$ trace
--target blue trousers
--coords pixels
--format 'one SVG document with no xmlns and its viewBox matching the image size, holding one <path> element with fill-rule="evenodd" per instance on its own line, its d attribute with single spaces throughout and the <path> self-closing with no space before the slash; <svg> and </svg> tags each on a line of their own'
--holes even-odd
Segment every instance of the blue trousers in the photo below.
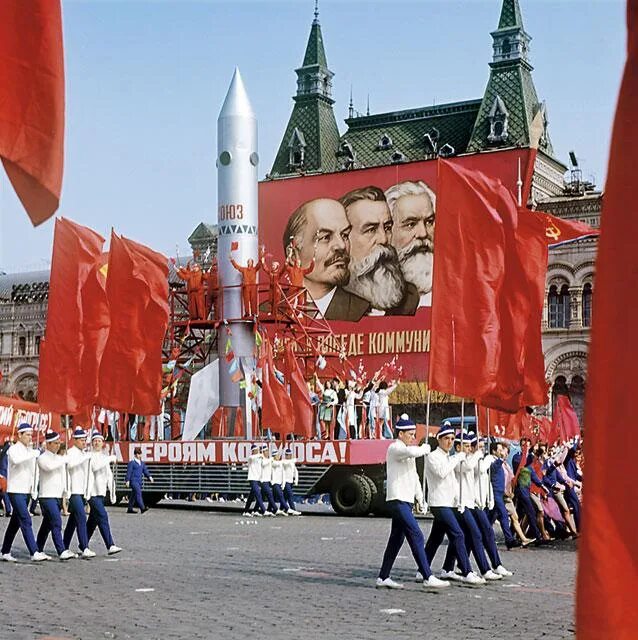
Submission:
<svg viewBox="0 0 638 640">
<path fill-rule="evenodd" d="M 284 488 L 284 495 L 286 499 L 288 505 L 290 509 L 295 510 L 294 496 L 291 483 L 286 482 Z"/>
<path fill-rule="evenodd" d="M 490 569 L 485 552 L 480 530 L 474 516 L 473 509 L 465 508 L 462 513 L 457 511 L 459 521 L 464 533 L 466 550 L 468 554 L 471 551 L 477 563 L 480 573 L 484 574 Z M 449 545 L 443 567 L 445 571 L 453 571 L 456 559 L 455 548 Z"/>
<path fill-rule="evenodd" d="M 145 507 L 142 496 L 142 487 L 143 486 L 131 483 L 129 497 L 128 506 L 127 511 L 132 512 L 136 505 L 141 511 L 145 510 Z"/>
<path fill-rule="evenodd" d="M 37 551 L 37 547 L 32 527 L 31 517 L 28 510 L 28 504 L 30 496 L 27 494 L 8 493 L 12 508 L 12 513 L 5 534 L 2 546 L 1 553 L 4 554 L 10 553 L 16 534 L 20 529 L 30 555 L 32 555 Z"/>
<path fill-rule="evenodd" d="M 564 493 L 565 501 L 572 511 L 577 530 L 580 530 L 580 502 L 577 494 L 573 487 L 567 486 Z"/>
<path fill-rule="evenodd" d="M 271 482 L 261 482 L 263 493 L 265 494 L 268 504 L 268 508 L 271 512 L 275 513 L 277 510 L 277 506 L 274 499 Z"/>
<path fill-rule="evenodd" d="M 60 505 L 62 499 L 54 498 L 39 498 L 42 515 L 42 522 L 37 534 L 36 543 L 39 551 L 43 551 L 50 532 L 56 550 L 59 556 L 65 549 L 62 534 L 62 522 Z"/>
<path fill-rule="evenodd" d="M 498 520 L 504 535 L 506 544 L 509 545 L 516 541 L 515 537 L 512 532 L 510 526 L 510 520 L 502 494 L 494 492 L 494 506 L 490 513 L 490 521 L 493 523 L 497 518 Z"/>
<path fill-rule="evenodd" d="M 272 487 L 275 500 L 279 503 L 280 509 L 284 511 L 288 511 L 290 507 L 288 505 L 284 496 L 281 484 L 273 484 Z"/>
<path fill-rule="evenodd" d="M 97 526 L 107 549 L 115 544 L 111 533 L 108 515 L 104 504 L 105 496 L 94 496 L 89 499 L 89 504 L 91 508 L 87 523 L 87 532 L 88 540 L 90 540 Z"/>
<path fill-rule="evenodd" d="M 78 494 L 72 494 L 69 499 L 69 516 L 67 524 L 65 528 L 63 538 L 65 549 L 69 549 L 73 536 L 76 531 L 80 550 L 83 551 L 88 547 L 88 538 L 83 496 Z"/>
<path fill-rule="evenodd" d="M 448 536 L 448 545 L 452 547 L 462 573 L 464 576 L 471 572 L 471 568 L 464 535 L 463 530 L 459 522 L 459 518 L 457 510 L 450 507 L 431 507 L 431 511 L 434 517 L 434 521 L 427 541 L 425 545 L 425 552 L 427 560 L 431 564 L 434 557 L 445 536 Z"/>
<path fill-rule="evenodd" d="M 539 541 L 542 537 L 536 521 L 536 517 L 537 511 L 532 502 L 530 496 L 529 488 L 521 488 L 520 486 L 515 489 L 515 495 L 517 498 L 519 510 L 521 510 L 527 516 L 529 529 L 533 538 Z"/>
<path fill-rule="evenodd" d="M 379 575 L 381 579 L 389 578 L 392 567 L 405 540 L 407 540 L 419 570 L 424 579 L 428 579 L 432 574 L 424 549 L 424 536 L 412 512 L 412 504 L 397 500 L 387 501 L 386 506 L 390 512 L 392 517 L 391 531 L 385 551 Z"/>
<path fill-rule="evenodd" d="M 482 509 L 477 508 L 472 510 L 475 519 L 480 531 L 483 544 L 485 550 L 493 568 L 495 569 L 502 564 L 497 547 L 493 528 L 486 512 Z"/>
<path fill-rule="evenodd" d="M 259 481 L 251 480 L 250 483 L 250 492 L 246 504 L 245 511 L 250 513 L 254 500 L 258 509 L 262 514 L 265 513 L 266 509 L 262 499 L 262 493 L 261 484 Z"/>
</svg>

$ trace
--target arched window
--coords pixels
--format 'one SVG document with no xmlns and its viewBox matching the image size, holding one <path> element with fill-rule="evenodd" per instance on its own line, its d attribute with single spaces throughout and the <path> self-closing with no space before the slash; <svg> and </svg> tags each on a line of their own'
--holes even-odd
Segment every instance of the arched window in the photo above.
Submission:
<svg viewBox="0 0 638 640">
<path fill-rule="evenodd" d="M 511 46 L 510 42 L 508 38 L 504 38 L 502 44 L 502 55 L 506 55 L 510 54 L 511 50 Z"/>
<path fill-rule="evenodd" d="M 21 336 L 19 337 L 18 348 L 18 355 L 26 355 L 26 338 L 25 336 Z"/>
<path fill-rule="evenodd" d="M 40 353 L 41 336 L 35 336 L 35 353 L 38 354 Z"/>
<path fill-rule="evenodd" d="M 582 301 L 582 322 L 584 327 L 591 327 L 592 312 L 593 292 L 592 283 L 586 283 L 583 288 Z"/>
<path fill-rule="evenodd" d="M 570 316 L 570 299 L 568 286 L 564 284 L 559 291 L 557 285 L 551 285 L 548 296 L 548 306 L 549 316 L 548 320 L 549 328 L 568 328 Z"/>
</svg>

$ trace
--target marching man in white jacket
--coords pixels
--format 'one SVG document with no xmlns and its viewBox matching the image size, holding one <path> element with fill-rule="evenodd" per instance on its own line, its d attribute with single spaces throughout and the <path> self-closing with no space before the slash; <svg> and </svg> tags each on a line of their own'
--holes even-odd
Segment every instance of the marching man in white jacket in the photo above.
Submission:
<svg viewBox="0 0 638 640">
<path fill-rule="evenodd" d="M 29 495 L 34 491 L 35 483 L 35 469 L 36 459 L 40 454 L 39 450 L 32 448 L 32 428 L 30 424 L 24 423 L 19 425 L 17 430 L 18 441 L 7 450 L 8 464 L 7 491 L 12 507 L 12 514 L 3 541 L 1 552 L 2 561 L 17 562 L 11 554 L 11 550 L 17 531 L 20 529 L 32 560 L 36 562 L 47 560 L 48 556 L 38 550 L 32 527 L 32 523 L 28 508 Z"/>
<path fill-rule="evenodd" d="M 281 453 L 278 449 L 273 451 L 271 482 L 273 494 L 275 501 L 279 503 L 279 508 L 276 513 L 278 515 L 288 516 L 289 507 L 285 499 L 283 492 L 284 475 L 283 462 L 281 459 Z"/>
<path fill-rule="evenodd" d="M 243 516 L 250 517 L 253 513 L 251 510 L 253 500 L 255 501 L 257 510 L 254 511 L 254 515 L 260 517 L 264 515 L 266 510 L 262 497 L 261 475 L 262 473 L 262 457 L 260 445 L 253 444 L 251 448 L 251 454 L 248 459 L 247 464 L 247 478 L 250 485 L 250 492 L 248 496 Z"/>
<path fill-rule="evenodd" d="M 424 576 L 423 587 L 429 590 L 436 590 L 450 586 L 448 582 L 438 579 L 432 573 L 424 551 L 424 537 L 413 513 L 414 502 L 422 506 L 424 500 L 423 493 L 416 468 L 415 459 L 426 455 L 430 450 L 429 445 L 415 446 L 416 425 L 406 414 L 402 414 L 395 427 L 396 438 L 387 450 L 386 459 L 387 476 L 386 497 L 386 504 L 392 515 L 392 525 L 381 568 L 376 583 L 377 588 L 399 589 L 404 587 L 390 578 L 391 569 L 406 538 L 418 567 L 419 571 Z"/>
<path fill-rule="evenodd" d="M 99 431 L 93 430 L 91 438 L 92 451 L 90 455 L 88 477 L 88 490 L 86 496 L 90 506 L 90 512 L 87 522 L 87 536 L 89 542 L 97 526 L 110 556 L 123 550 L 114 544 L 107 512 L 104 503 L 108 489 L 112 500 L 115 496 L 115 484 L 114 477 L 110 464 L 116 462 L 116 455 L 108 455 L 103 451 L 104 437 Z"/>
<path fill-rule="evenodd" d="M 88 538 L 84 505 L 84 497 L 87 490 L 89 454 L 84 451 L 86 445 L 87 433 L 81 428 L 76 428 L 73 433 L 74 444 L 69 450 L 67 454 L 68 487 L 69 491 L 69 517 L 63 536 L 65 548 L 69 548 L 76 529 L 80 550 L 83 558 L 92 558 L 97 554 L 88 548 Z"/>
<path fill-rule="evenodd" d="M 428 562 L 431 563 L 446 534 L 449 546 L 453 551 L 461 571 L 462 581 L 466 586 L 478 586 L 486 583 L 485 579 L 477 575 L 472 571 L 469 559 L 463 530 L 459 521 L 459 484 L 454 470 L 465 461 L 466 454 L 461 452 L 451 457 L 449 453 L 454 443 L 454 428 L 445 422 L 437 434 L 438 447 L 427 456 L 425 467 L 428 489 L 428 501 L 434 520 L 431 531 L 425 546 L 425 551 Z"/>
<path fill-rule="evenodd" d="M 37 462 L 39 477 L 39 501 L 42 513 L 42 522 L 37 535 L 36 541 L 39 552 L 43 552 L 48 537 L 50 533 L 60 560 L 66 560 L 77 557 L 75 553 L 65 548 L 62 536 L 61 502 L 66 489 L 66 455 L 57 455 L 61 443 L 59 434 L 50 430 L 45 436 L 45 451 L 38 457 Z"/>
<path fill-rule="evenodd" d="M 292 449 L 286 448 L 284 452 L 283 468 L 284 478 L 284 495 L 289 507 L 288 514 L 298 516 L 302 514 L 295 508 L 293 491 L 292 487 L 297 485 L 299 476 Z"/>
<path fill-rule="evenodd" d="M 261 463 L 262 467 L 261 472 L 261 485 L 268 502 L 268 508 L 263 515 L 268 516 L 272 516 L 277 514 L 278 510 L 274 498 L 272 490 L 272 462 L 270 446 L 266 444 L 261 446 L 263 455 Z"/>
</svg>

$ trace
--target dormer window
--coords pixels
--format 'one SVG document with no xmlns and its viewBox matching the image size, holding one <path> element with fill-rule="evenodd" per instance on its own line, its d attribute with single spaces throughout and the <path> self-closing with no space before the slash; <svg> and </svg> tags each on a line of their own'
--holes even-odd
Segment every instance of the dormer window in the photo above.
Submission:
<svg viewBox="0 0 638 640">
<path fill-rule="evenodd" d="M 402 152 L 398 151 L 397 151 L 392 154 L 391 159 L 391 163 L 393 164 L 397 164 L 401 163 L 406 162 L 407 158 L 406 157 Z"/>
<path fill-rule="evenodd" d="M 437 145 L 436 141 L 432 139 L 431 133 L 425 133 L 424 136 L 424 141 L 425 155 L 430 156 L 435 155 L 437 150 Z"/>
<path fill-rule="evenodd" d="M 500 96 L 496 95 L 488 116 L 490 127 L 490 131 L 487 138 L 488 142 L 492 144 L 498 144 L 505 143 L 508 138 L 508 112 L 504 103 Z"/>
<path fill-rule="evenodd" d="M 352 145 L 347 140 L 343 140 L 339 146 L 339 150 L 335 154 L 335 155 L 339 161 L 340 170 L 350 170 L 356 168 L 356 153 Z"/>
<path fill-rule="evenodd" d="M 439 152 L 439 156 L 442 158 L 447 158 L 452 156 L 455 155 L 455 150 L 453 146 L 449 144 L 445 143 L 440 149 Z"/>
<path fill-rule="evenodd" d="M 302 132 L 295 126 L 289 142 L 289 166 L 292 168 L 303 168 L 305 161 L 305 151 L 306 147 L 305 138 Z"/>
<path fill-rule="evenodd" d="M 377 149 L 382 150 L 388 150 L 392 148 L 393 144 L 392 140 L 389 135 L 385 134 L 383 134 L 379 141 Z"/>
</svg>

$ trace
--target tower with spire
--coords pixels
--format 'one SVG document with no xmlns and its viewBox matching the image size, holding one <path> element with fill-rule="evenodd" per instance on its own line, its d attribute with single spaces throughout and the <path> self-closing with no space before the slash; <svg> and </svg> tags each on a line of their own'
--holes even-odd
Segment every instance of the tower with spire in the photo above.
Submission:
<svg viewBox="0 0 638 640">
<path fill-rule="evenodd" d="M 335 154 L 339 146 L 339 133 L 333 109 L 332 86 L 333 73 L 328 67 L 319 18 L 318 5 L 316 0 L 313 21 L 302 65 L 297 71 L 297 91 L 294 97 L 294 107 L 269 176 L 273 178 L 295 175 L 301 173 L 307 174 L 328 172 L 336 170 L 336 159 Z"/>
</svg>

